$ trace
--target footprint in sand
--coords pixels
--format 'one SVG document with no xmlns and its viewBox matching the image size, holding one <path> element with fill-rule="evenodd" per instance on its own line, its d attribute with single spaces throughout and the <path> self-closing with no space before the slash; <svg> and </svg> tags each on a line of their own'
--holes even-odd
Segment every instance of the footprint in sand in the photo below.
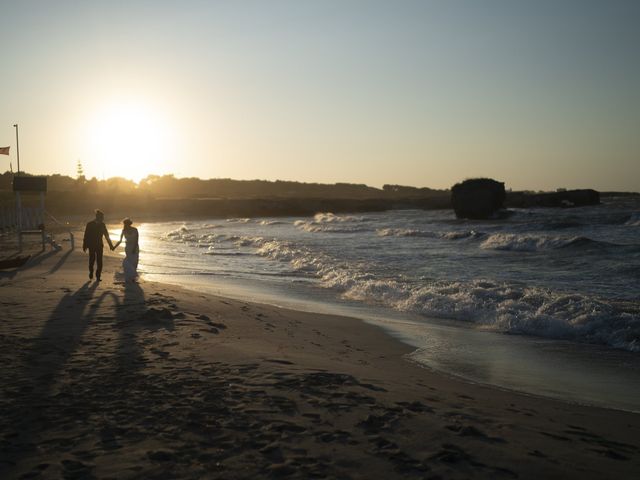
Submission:
<svg viewBox="0 0 640 480">
<path fill-rule="evenodd" d="M 426 405 L 418 401 L 411 402 L 397 402 L 397 404 L 405 409 L 415 413 L 425 413 L 423 412 L 431 413 L 434 411 L 433 408 Z"/>
<path fill-rule="evenodd" d="M 169 356 L 169 353 L 165 351 L 157 349 L 158 348 L 153 348 L 149 351 L 154 354 L 159 356 L 165 358 Z"/>
<path fill-rule="evenodd" d="M 276 359 L 265 359 L 266 362 L 281 364 L 286 365 L 294 365 L 294 363 L 286 360 Z"/>
<path fill-rule="evenodd" d="M 470 437 L 492 443 L 506 443 L 506 439 L 499 437 L 492 437 L 483 432 L 477 428 L 471 425 L 464 425 L 455 424 L 446 426 L 446 428 L 457 433 L 459 436 Z"/>
</svg>

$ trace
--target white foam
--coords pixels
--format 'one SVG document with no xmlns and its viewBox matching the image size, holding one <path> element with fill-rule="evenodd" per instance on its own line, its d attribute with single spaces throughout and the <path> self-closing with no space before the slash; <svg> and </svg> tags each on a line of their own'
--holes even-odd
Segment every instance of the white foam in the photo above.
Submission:
<svg viewBox="0 0 640 480">
<path fill-rule="evenodd" d="M 335 289 L 345 298 L 389 307 L 402 311 L 417 313 L 433 317 L 451 319 L 472 323 L 481 328 L 512 334 L 523 334 L 601 344 L 633 351 L 640 351 L 640 315 L 636 312 L 622 312 L 614 305 L 584 295 L 555 292 L 540 288 L 527 288 L 489 281 L 477 280 L 469 282 L 431 282 L 417 287 L 398 280 L 377 278 L 367 272 L 366 265 L 339 262 L 330 256 L 299 247 L 289 242 L 262 239 L 254 244 L 259 245 L 258 254 L 275 260 L 288 262 L 293 269 L 313 275 L 319 279 L 321 287 Z"/>
<path fill-rule="evenodd" d="M 335 215 L 332 213 L 328 212 L 326 213 L 319 213 L 314 216 L 313 222 L 317 224 L 330 223 L 360 222 L 368 221 L 369 220 L 362 216 L 340 215 Z"/>
<path fill-rule="evenodd" d="M 239 247 L 256 247 L 262 245 L 265 241 L 263 237 L 243 236 L 238 237 L 234 237 L 235 241 L 235 245 Z"/>
<path fill-rule="evenodd" d="M 162 238 L 170 242 L 179 242 L 208 249 L 212 255 L 235 252 L 260 256 L 279 262 L 285 262 L 296 272 L 316 279 L 320 286 L 333 290 L 345 298 L 429 316 L 464 321 L 485 329 L 514 334 L 524 334 L 602 344 L 633 351 L 640 351 L 640 313 L 631 308 L 598 299 L 589 294 L 571 294 L 539 288 L 525 287 L 489 281 L 440 281 L 424 280 L 418 285 L 398 278 L 381 278 L 370 273 L 371 265 L 364 261 L 344 261 L 333 255 L 295 242 L 266 237 L 205 232 L 183 225 L 164 234 Z M 487 249 L 523 251 L 535 251 L 565 247 L 579 241 L 582 237 L 504 233 L 495 233 L 482 240 L 481 247 Z M 339 229 L 366 228 L 367 224 L 354 217 L 322 214 L 310 221 L 300 220 L 294 224 L 298 228 L 335 228 Z M 380 236 L 430 236 L 450 240 L 461 238 L 476 238 L 484 234 L 475 231 L 431 232 L 427 230 L 391 228 L 375 231 Z"/>
<path fill-rule="evenodd" d="M 450 240 L 456 240 L 468 238 L 478 238 L 484 236 L 485 234 L 481 232 L 477 232 L 473 230 L 468 231 L 459 231 L 445 232 L 441 234 L 441 237 Z"/>
<path fill-rule="evenodd" d="M 369 229 L 365 227 L 354 225 L 328 225 L 322 224 L 318 225 L 311 222 L 297 221 L 295 224 L 296 227 L 307 232 L 314 233 L 355 233 L 359 232 L 368 231 Z"/>
<path fill-rule="evenodd" d="M 279 225 L 288 224 L 288 222 L 276 220 L 261 220 L 259 223 L 259 225 L 266 226 L 275 225 Z"/>
<path fill-rule="evenodd" d="M 166 233 L 161 237 L 163 240 L 167 240 L 175 242 L 179 242 L 184 243 L 197 241 L 198 236 L 191 231 L 191 230 L 184 225 L 179 228 L 170 231 Z"/>
<path fill-rule="evenodd" d="M 498 250 L 521 251 L 530 252 L 560 248 L 564 247 L 579 240 L 579 237 L 554 236 L 540 235 L 523 235 L 508 233 L 497 233 L 491 235 L 481 243 L 481 248 L 486 249 Z"/>
<path fill-rule="evenodd" d="M 421 230 L 414 229 L 398 228 L 383 228 L 375 230 L 377 235 L 383 237 L 436 237 L 438 236 L 435 233 Z"/>
<path fill-rule="evenodd" d="M 297 228 L 310 233 L 354 233 L 371 230 L 369 228 L 361 224 L 370 220 L 362 216 L 340 215 L 335 215 L 332 213 L 319 213 L 314 216 L 313 220 L 298 220 L 293 223 Z"/>
<path fill-rule="evenodd" d="M 625 225 L 630 226 L 640 226 L 640 212 L 636 212 L 631 214 L 630 218 L 625 222 Z"/>
<path fill-rule="evenodd" d="M 483 234 L 472 230 L 470 231 L 459 231 L 437 232 L 416 229 L 400 228 L 382 228 L 376 230 L 376 235 L 383 237 L 412 237 L 439 238 L 449 240 L 457 240 L 467 238 L 475 238 L 485 235 Z"/>
<path fill-rule="evenodd" d="M 416 288 L 394 281 L 369 280 L 363 281 L 343 281 L 342 285 L 346 297 L 362 301 L 379 302 L 398 310 L 419 313 L 432 317 L 453 319 L 473 323 L 485 329 L 514 334 L 523 334 L 601 344 L 633 351 L 640 351 L 640 316 L 636 313 L 618 311 L 615 306 L 583 295 L 559 293 L 537 288 L 517 288 L 509 285 L 478 281 L 470 282 L 438 282 Z"/>
</svg>

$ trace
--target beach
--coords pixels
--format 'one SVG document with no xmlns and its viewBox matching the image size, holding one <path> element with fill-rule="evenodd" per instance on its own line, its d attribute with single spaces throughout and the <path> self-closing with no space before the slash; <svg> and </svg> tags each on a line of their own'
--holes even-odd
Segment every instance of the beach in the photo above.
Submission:
<svg viewBox="0 0 640 480">
<path fill-rule="evenodd" d="M 206 294 L 159 282 L 122 283 L 118 277 L 122 257 L 106 251 L 103 280 L 99 283 L 87 279 L 86 254 L 65 244 L 60 251 L 44 251 L 19 271 L 5 271 L 0 277 L 0 408 L 1 412 L 0 475 L 5 478 L 447 478 L 636 478 L 640 473 L 640 416 L 630 412 L 583 406 L 483 386 L 442 375 L 407 359 L 414 349 L 392 338 L 379 328 L 351 318 L 298 311 Z"/>
</svg>

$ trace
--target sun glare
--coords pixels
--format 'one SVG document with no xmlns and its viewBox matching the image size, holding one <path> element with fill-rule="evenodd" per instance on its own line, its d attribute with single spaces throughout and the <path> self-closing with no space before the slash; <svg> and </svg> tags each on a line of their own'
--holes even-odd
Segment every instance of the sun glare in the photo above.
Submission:
<svg viewBox="0 0 640 480">
<path fill-rule="evenodd" d="M 169 123 L 161 114 L 143 104 L 128 102 L 111 103 L 98 111 L 93 120 L 89 123 L 86 137 L 88 158 L 83 160 L 87 174 L 105 178 L 118 176 L 138 181 L 150 174 L 160 174 L 169 173 L 175 150 L 175 139 Z"/>
</svg>

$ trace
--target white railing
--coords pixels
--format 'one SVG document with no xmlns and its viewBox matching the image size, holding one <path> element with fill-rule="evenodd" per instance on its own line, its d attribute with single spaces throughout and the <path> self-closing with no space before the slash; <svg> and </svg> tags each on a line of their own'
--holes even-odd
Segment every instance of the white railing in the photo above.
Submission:
<svg viewBox="0 0 640 480">
<path fill-rule="evenodd" d="M 17 230 L 21 227 L 22 230 L 36 230 L 44 223 L 45 217 L 44 211 L 39 207 L 22 207 L 20 216 L 14 206 L 2 206 L 0 209 L 0 229 L 3 231 L 13 231 Z"/>
<path fill-rule="evenodd" d="M 21 212 L 21 217 L 18 222 L 22 230 L 40 230 L 42 225 L 44 224 L 44 210 L 38 207 L 22 207 Z"/>
<path fill-rule="evenodd" d="M 17 234 L 18 240 L 19 250 L 22 250 L 22 235 L 24 234 L 41 232 L 42 236 L 43 248 L 45 243 L 49 243 L 55 248 L 59 248 L 55 241 L 52 229 L 48 228 L 46 233 L 42 228 L 46 223 L 53 224 L 67 231 L 70 241 L 71 249 L 74 249 L 75 245 L 73 233 L 68 223 L 63 223 L 40 207 L 22 207 L 19 215 L 15 205 L 0 206 L 0 233 L 5 234 Z"/>
<path fill-rule="evenodd" d="M 15 206 L 0 206 L 0 231 L 4 233 L 15 230 L 18 224 Z"/>
</svg>

